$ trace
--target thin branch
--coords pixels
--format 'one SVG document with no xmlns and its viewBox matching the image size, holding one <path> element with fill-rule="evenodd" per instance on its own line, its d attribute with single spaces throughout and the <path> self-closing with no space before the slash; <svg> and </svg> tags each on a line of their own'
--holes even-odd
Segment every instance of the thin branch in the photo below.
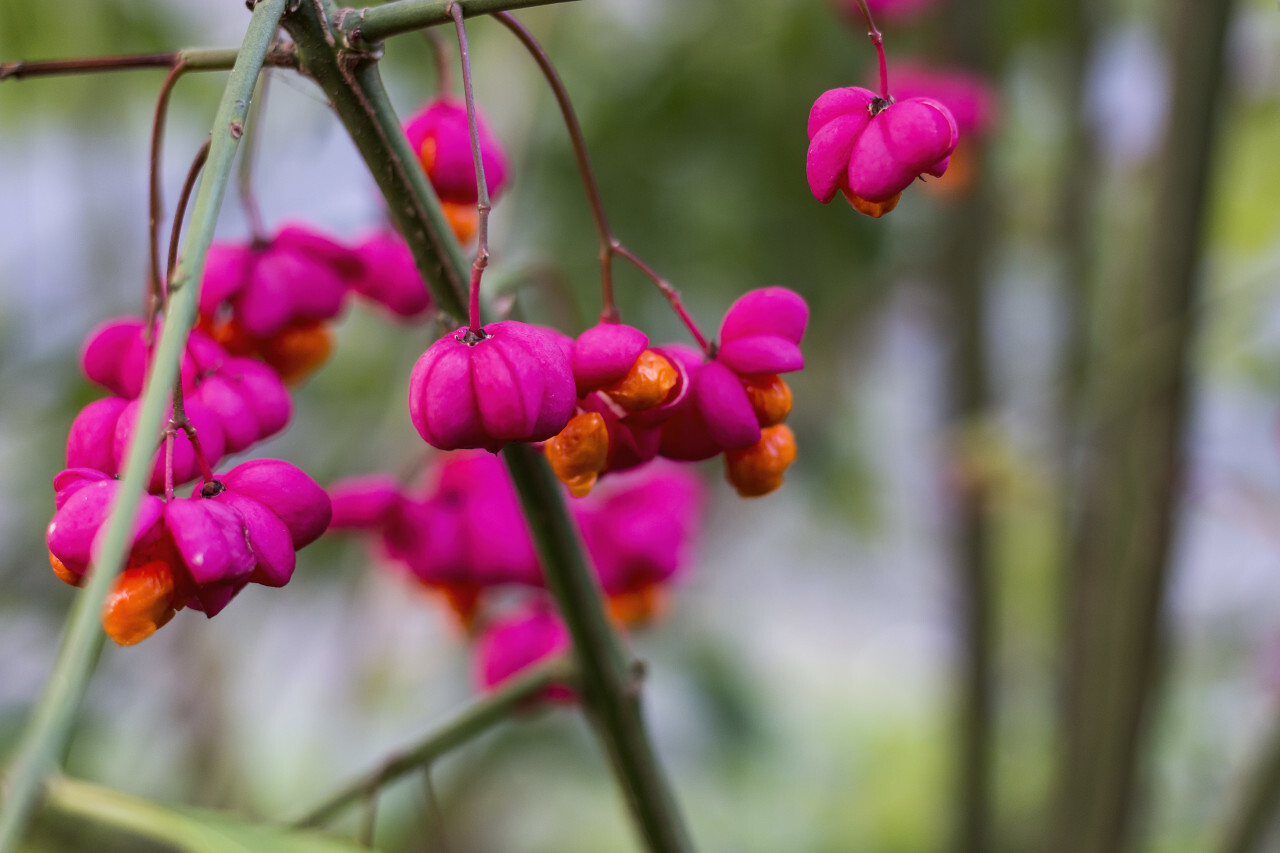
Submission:
<svg viewBox="0 0 1280 853">
<path fill-rule="evenodd" d="M 340 10 L 333 16 L 339 36 L 345 48 L 363 48 L 395 35 L 411 32 L 425 27 L 452 22 L 449 7 L 455 2 L 461 6 L 464 17 L 475 17 L 496 12 L 572 1 L 568 0 L 396 0 L 373 7 Z"/>
<path fill-rule="evenodd" d="M 207 138 L 199 150 L 190 167 L 180 194 L 174 216 L 170 237 L 165 280 L 166 292 L 168 282 L 172 277 L 177 264 L 179 253 L 179 240 L 187 206 L 197 179 L 208 158 L 212 140 Z"/>
<path fill-rule="evenodd" d="M 619 241 L 609 225 L 597 181 L 590 163 L 581 126 L 563 81 L 538 41 L 512 14 L 497 11 L 492 16 L 515 34 L 537 63 L 554 94 L 568 132 L 598 235 L 602 282 L 602 322 L 619 322 L 619 316 L 614 297 L 612 266 L 613 255 L 620 255 L 633 264 L 656 285 L 689 330 L 704 352 L 710 353 L 708 342 L 685 309 L 677 291 L 667 282 Z"/>
<path fill-rule="evenodd" d="M 161 86 L 154 113 L 150 146 L 149 199 L 149 243 L 150 283 L 146 304 L 144 332 L 149 336 L 154 333 L 154 320 L 157 310 L 165 304 L 166 278 L 161 275 L 159 240 L 159 222 L 162 215 L 161 166 L 164 133 L 171 94 L 179 79 L 186 70 L 185 64 L 179 59 L 171 68 Z"/>
<path fill-rule="evenodd" d="M 238 49 L 187 49 L 175 52 L 50 60 L 20 61 L 0 64 L 0 81 L 7 79 L 20 80 L 31 77 L 40 77 L 126 71 L 159 68 L 171 68 L 180 62 L 192 71 L 206 71 L 229 70 L 235 65 Z M 264 64 L 273 67 L 297 68 L 297 58 L 291 47 L 274 44 L 264 60 Z"/>
<path fill-rule="evenodd" d="M 868 28 L 867 34 L 877 53 L 879 69 L 880 97 L 886 100 L 890 99 L 887 65 L 883 43 L 883 36 L 875 24 L 870 10 L 865 0 L 856 0 L 859 10 Z"/>
<path fill-rule="evenodd" d="M 28 720 L 10 768 L 6 794 L 0 810 L 0 853 L 12 851 L 22 838 L 37 807 L 45 782 L 63 755 L 104 638 L 100 622 L 101 608 L 111 585 L 124 564 L 140 499 L 150 476 L 155 445 L 168 404 L 168 391 L 179 376 L 179 365 L 196 312 L 200 278 L 238 140 L 228 131 L 233 121 L 242 121 L 253 85 L 285 8 L 285 0 L 259 0 L 254 7 L 245 40 L 216 113 L 208 179 L 202 182 L 195 204 L 188 248 L 173 285 L 163 330 L 148 372 L 142 404 L 127 453 L 123 477 L 110 518 L 106 524 L 97 560 L 74 604 L 54 667 L 40 700 Z"/>
<path fill-rule="evenodd" d="M 469 50 L 461 6 L 456 2 L 449 7 L 456 28 L 464 94 L 473 159 L 476 176 L 478 220 L 478 239 L 476 256 L 472 264 L 469 294 L 469 334 L 483 336 L 480 321 L 480 288 L 481 280 L 489 259 L 488 238 L 488 226 L 491 204 L 484 171 L 483 158 L 478 131 L 471 74 Z"/>
<path fill-rule="evenodd" d="M 249 223 L 252 237 L 255 243 L 264 243 L 268 240 L 260 209 L 253 187 L 253 166 L 258 146 L 258 138 L 261 134 L 260 123 L 268 93 L 270 74 L 264 70 L 257 85 L 257 96 L 251 104 L 248 126 L 248 137 L 243 144 L 238 169 L 237 189 L 242 208 Z"/>
<path fill-rule="evenodd" d="M 416 744 L 385 760 L 378 766 L 356 778 L 291 824 L 300 828 L 320 826 L 347 807 L 377 792 L 405 775 L 426 767 L 445 754 L 477 737 L 510 717 L 513 712 L 551 686 L 572 681 L 574 670 L 570 659 L 561 657 L 539 664 L 502 685 L 432 732 Z"/>
</svg>

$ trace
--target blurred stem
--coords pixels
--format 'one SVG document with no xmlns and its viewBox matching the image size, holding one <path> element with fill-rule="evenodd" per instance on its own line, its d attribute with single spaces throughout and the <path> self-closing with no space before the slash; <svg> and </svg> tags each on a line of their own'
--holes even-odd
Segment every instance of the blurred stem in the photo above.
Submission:
<svg viewBox="0 0 1280 853">
<path fill-rule="evenodd" d="M 1181 488 L 1195 306 L 1204 235 L 1203 223 L 1224 73 L 1224 44 L 1233 3 L 1178 0 L 1170 6 L 1172 89 L 1163 153 L 1155 171 L 1155 194 L 1141 276 L 1117 293 L 1107 336 L 1091 368 L 1123 391 L 1116 400 L 1094 399 L 1091 407 L 1106 411 L 1092 426 L 1072 563 L 1096 584 L 1097 611 L 1088 622 L 1068 626 L 1096 638 L 1077 642 L 1085 653 L 1079 669 L 1074 755 L 1063 762 L 1053 835 L 1060 851 L 1100 853 L 1129 849 L 1140 785 L 1138 769 L 1143 759 L 1163 652 L 1164 596 Z M 1148 340 L 1143 357 L 1116 375 L 1113 356 Z"/>
<path fill-rule="evenodd" d="M 604 611 L 602 592 L 584 554 L 576 526 L 568 514 L 561 485 L 553 475 L 543 454 L 531 445 L 510 443 L 502 451 L 534 538 L 547 583 L 573 640 L 574 655 L 578 663 L 582 700 L 605 746 L 643 839 L 650 851 L 690 851 L 693 847 L 646 732 L 639 700 L 638 668 L 629 664 Z"/>
<path fill-rule="evenodd" d="M 157 311 L 165 302 L 165 279 L 161 272 L 159 243 L 160 219 L 162 215 L 161 166 L 164 133 L 171 94 L 178 80 L 187 68 L 180 59 L 171 68 L 161 86 L 154 113 L 151 139 L 149 183 L 149 245 L 150 279 L 146 303 L 144 333 L 149 344 L 154 331 L 154 321 Z"/>
<path fill-rule="evenodd" d="M 1280 810 L 1280 713 L 1272 722 L 1272 727 L 1264 744 L 1260 746 L 1255 763 L 1249 768 L 1240 795 L 1234 802 L 1219 850 L 1223 853 L 1258 853 L 1267 839 L 1267 831 Z"/>
<path fill-rule="evenodd" d="M 568 658 L 557 658 L 537 665 L 503 684 L 415 745 L 388 759 L 342 788 L 292 823 L 297 828 L 316 827 L 322 825 L 343 809 L 374 795 L 384 787 L 407 774 L 426 768 L 443 755 L 486 732 L 505 720 L 552 685 L 570 682 L 574 679 L 574 667 Z"/>
<path fill-rule="evenodd" d="M 141 407 L 128 450 L 123 477 L 110 518 L 106 524 L 97 561 L 74 604 L 52 674 L 20 740 L 11 766 L 0 816 L 0 853 L 15 849 L 36 809 L 45 780 L 53 771 L 70 738 L 73 724 L 104 639 L 99 618 L 107 592 L 124 564 L 139 502 L 151 474 L 153 454 L 168 404 L 168 395 L 179 375 L 179 365 L 197 309 L 200 279 L 239 138 L 230 129 L 234 122 L 243 123 L 252 89 L 284 10 L 285 0 L 259 0 L 254 8 L 243 45 L 216 113 L 208 169 L 196 199 L 186 253 L 172 281 L 164 326 L 146 380 Z"/>
<path fill-rule="evenodd" d="M 960 447 L 960 484 L 953 503 L 952 556 L 958 593 L 961 660 L 958 673 L 959 699 L 956 729 L 958 737 L 953 780 L 954 825 L 950 848 L 958 853 L 985 853 L 996 848 L 994 808 L 997 696 L 996 675 L 999 591 L 993 550 L 994 530 L 993 484 L 980 472 L 974 471 L 964 438 L 993 419 L 988 324 L 989 272 L 998 249 L 1000 210 L 995 193 L 994 163 L 987 157 L 986 139 L 971 136 L 960 141 L 973 161 L 974 185 L 951 204 L 944 227 L 947 236 L 938 277 L 949 287 L 954 335 L 946 385 L 950 388 L 950 434 Z M 991 32 L 998 16 L 992 2 L 951 3 L 944 22 L 943 50 L 948 59 L 996 84 L 1001 66 Z"/>
<path fill-rule="evenodd" d="M 236 49 L 187 49 L 166 53 L 95 57 L 59 60 L 19 61 L 0 64 L 0 80 L 73 74 L 97 73 L 171 67 L 181 63 L 190 71 L 211 71 L 232 69 L 240 52 Z M 264 64 L 273 67 L 296 67 L 296 59 L 291 48 L 274 45 L 264 58 Z"/>
<path fill-rule="evenodd" d="M 257 198 L 253 188 L 253 167 L 260 137 L 263 131 L 260 126 L 260 119 L 263 114 L 269 88 L 270 75 L 265 69 L 260 75 L 257 85 L 257 95 L 253 100 L 250 107 L 250 132 L 244 143 L 238 167 L 237 182 L 237 189 L 242 208 L 248 221 L 253 241 L 258 244 L 265 244 L 268 240 Z"/>
</svg>

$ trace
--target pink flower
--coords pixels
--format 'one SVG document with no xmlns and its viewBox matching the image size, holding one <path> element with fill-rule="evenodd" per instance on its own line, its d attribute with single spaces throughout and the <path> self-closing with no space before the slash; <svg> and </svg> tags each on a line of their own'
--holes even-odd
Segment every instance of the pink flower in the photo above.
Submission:
<svg viewBox="0 0 1280 853">
<path fill-rule="evenodd" d="M 813 105 L 808 122 L 809 145 L 807 160 L 807 175 L 812 194 L 825 204 L 840 190 L 859 211 L 878 217 L 893 208 L 900 193 L 923 173 L 939 177 L 946 171 L 947 159 L 959 139 L 956 123 L 947 107 L 929 98 L 910 98 L 895 102 L 882 99 L 868 89 L 850 87 L 826 91 Z"/>
<path fill-rule="evenodd" d="M 475 661 L 476 680 L 483 690 L 490 690 L 539 662 L 568 651 L 573 645 L 567 630 L 552 609 L 543 602 L 534 602 L 496 622 L 488 627 L 478 643 Z M 544 699 L 560 702 L 574 702 L 575 694 L 566 686 L 554 685 L 545 692 Z"/>
<path fill-rule="evenodd" d="M 465 104 L 451 99 L 440 98 L 431 102 L 408 120 L 405 131 L 414 152 L 418 157 L 429 180 L 442 201 L 463 204 L 475 204 L 477 200 L 477 184 Z M 504 191 L 507 175 L 507 161 L 500 145 L 490 132 L 477 109 L 476 120 L 486 183 L 492 201 Z"/>
<path fill-rule="evenodd" d="M 200 299 L 200 314 L 214 320 L 221 306 L 229 302 L 233 319 L 244 332 L 255 338 L 270 338 L 298 321 L 317 321 L 331 319 L 342 311 L 350 281 L 360 274 L 361 264 L 353 251 L 305 227 L 289 225 L 263 245 L 228 243 L 215 244 L 209 251 Z"/>
<path fill-rule="evenodd" d="M 464 327 L 437 340 L 416 363 L 410 379 L 409 404 L 411 419 L 425 441 L 440 449 L 483 448 L 496 453 L 507 441 L 543 441 L 561 431 L 573 413 L 576 399 L 574 383 L 563 337 L 551 330 L 511 320 L 488 324 L 479 339 Z"/>
<path fill-rule="evenodd" d="M 148 346 L 144 337 L 144 321 L 138 318 L 119 318 L 102 324 L 91 332 L 82 350 L 81 363 L 86 377 L 118 396 L 131 399 L 140 396 L 149 359 Z M 181 363 L 181 373 L 184 389 L 193 388 L 205 373 L 215 368 L 227 355 L 220 345 L 204 332 L 197 329 L 191 331 Z M 159 340 L 161 329 L 157 322 L 153 339 Z"/>
<path fill-rule="evenodd" d="M 431 300 L 408 247 L 398 235 L 384 231 L 370 236 L 358 245 L 355 251 L 361 263 L 361 272 L 351 283 L 351 288 L 364 297 L 386 308 L 398 317 L 411 318 L 422 315 L 431 308 Z"/>
</svg>

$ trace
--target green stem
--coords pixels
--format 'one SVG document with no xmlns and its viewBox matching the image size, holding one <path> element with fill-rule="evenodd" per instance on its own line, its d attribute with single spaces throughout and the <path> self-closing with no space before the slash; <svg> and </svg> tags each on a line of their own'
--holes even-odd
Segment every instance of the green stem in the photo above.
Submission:
<svg viewBox="0 0 1280 853">
<path fill-rule="evenodd" d="M 513 712 L 551 686 L 573 680 L 574 670 L 568 658 L 557 658 L 539 665 L 516 677 L 481 699 L 415 745 L 388 759 L 375 768 L 355 779 L 293 822 L 293 827 L 304 828 L 320 826 L 344 808 L 376 793 L 382 788 L 407 774 L 428 766 L 443 755 L 484 733 L 510 717 Z"/>
<path fill-rule="evenodd" d="M 629 664 L 605 615 L 601 591 L 585 557 L 576 526 L 566 508 L 560 483 L 555 479 L 542 453 L 529 445 L 512 443 L 502 450 L 533 535 L 549 589 L 555 597 L 571 637 L 580 673 L 583 701 L 605 745 L 636 822 L 650 851 L 692 851 L 692 846 L 647 735 L 638 698 L 638 669 Z"/>
<path fill-rule="evenodd" d="M 38 804 L 44 781 L 54 769 L 69 740 L 72 726 L 104 639 L 100 624 L 100 611 L 110 586 L 126 560 L 138 504 L 150 475 L 155 446 L 167 408 L 169 391 L 178 377 L 180 360 L 196 315 L 200 279 L 240 134 L 232 130 L 233 123 L 243 124 L 253 87 L 285 7 L 285 0 L 261 0 L 255 6 L 243 45 L 227 84 L 215 118 L 207 170 L 197 195 L 185 252 L 172 282 L 164 326 L 146 382 L 141 408 L 128 451 L 123 477 L 95 567 L 74 604 L 53 672 L 21 738 L 11 769 L 0 818 L 0 853 L 14 849 Z"/>
<path fill-rule="evenodd" d="M 469 264 L 455 238 L 390 106 L 371 53 L 351 46 L 357 38 L 340 47 L 333 23 L 348 36 L 360 28 L 355 16 L 381 21 L 376 13 L 398 15 L 394 27 L 373 30 L 379 37 L 449 20 L 446 3 L 395 3 L 362 12 L 335 9 L 327 0 L 308 0 L 284 22 L 299 49 L 303 67 L 323 88 L 378 184 L 438 306 L 458 318 L 463 317 Z M 525 445 L 509 445 L 504 453 L 534 535 L 544 567 L 574 641 L 584 700 L 601 734 L 642 835 L 653 851 L 680 851 L 692 849 L 644 728 L 629 667 L 605 616 L 601 597 L 566 509 L 561 488 L 540 453 Z M 467 15 L 529 5 L 521 0 L 468 0 L 462 4 Z"/>
<path fill-rule="evenodd" d="M 413 152 L 383 88 L 373 54 L 361 50 L 335 47 L 332 20 L 336 13 L 329 0 L 307 0 L 284 23 L 298 47 L 304 69 L 324 90 L 388 203 L 389 214 L 411 249 L 418 268 L 438 310 L 459 320 L 467 315 L 468 263 Z M 451 20 L 442 10 L 438 23 Z"/>
<path fill-rule="evenodd" d="M 568 0 L 397 0 L 370 8 L 337 10 L 332 17 L 346 47 L 355 47 L 379 42 L 388 37 L 452 21 L 448 8 L 455 3 L 462 9 L 464 17 L 475 17 L 491 13 L 563 2 Z"/>
</svg>

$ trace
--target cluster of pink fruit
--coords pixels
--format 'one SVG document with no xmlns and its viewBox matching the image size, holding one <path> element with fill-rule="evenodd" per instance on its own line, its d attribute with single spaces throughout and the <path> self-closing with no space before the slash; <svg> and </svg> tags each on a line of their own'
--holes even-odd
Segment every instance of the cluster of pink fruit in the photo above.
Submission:
<svg viewBox="0 0 1280 853">
<path fill-rule="evenodd" d="M 812 194 L 826 204 L 840 191 L 857 211 L 876 218 L 896 208 L 902 192 L 919 177 L 952 178 L 940 184 L 944 192 L 961 193 L 968 186 L 973 172 L 970 153 L 956 151 L 961 137 L 984 133 L 993 120 L 995 98 L 983 78 L 960 70 L 932 70 L 920 65 L 909 65 L 895 72 L 897 96 L 891 95 L 881 36 L 868 16 L 870 9 L 896 17 L 910 17 L 932 6 L 932 0 L 853 1 L 845 4 L 851 15 L 864 16 L 880 59 L 879 92 L 857 86 L 828 90 L 813 104 L 808 121 L 807 177 Z"/>
<path fill-rule="evenodd" d="M 573 339 L 551 329 L 510 320 L 466 326 L 432 344 L 412 372 L 409 413 L 426 442 L 446 452 L 428 489 L 412 491 L 381 475 L 337 485 L 331 497 L 294 465 L 258 458 L 215 474 L 224 457 L 242 452 L 285 429 L 293 409 L 288 388 L 324 363 L 332 348 L 330 325 L 354 293 L 405 319 L 426 318 L 432 306 L 407 246 L 395 234 L 379 233 L 349 246 L 294 224 L 270 237 L 212 246 L 202 282 L 199 322 L 186 344 L 171 414 L 135 524 L 132 549 L 102 613 L 106 631 L 118 644 L 138 643 L 186 606 L 214 616 L 249 582 L 282 587 L 293 574 L 297 551 L 330 527 L 375 532 L 382 553 L 423 585 L 443 595 L 465 625 L 482 627 L 480 679 L 488 685 L 569 642 L 543 587 L 542 573 L 509 477 L 493 453 L 509 442 L 538 442 L 575 501 L 572 509 L 612 612 L 621 625 L 642 624 L 661 612 L 670 583 L 688 563 L 700 511 L 700 487 L 692 472 L 657 457 L 690 462 L 724 454 L 729 479 L 743 496 L 776 490 L 795 455 L 795 438 L 785 423 L 792 395 L 779 374 L 800 369 L 807 308 L 800 296 L 780 287 L 749 292 L 728 309 L 716 343 L 652 346 L 642 330 L 604 321 Z M 86 375 L 114 395 L 89 404 L 73 422 L 67 442 L 67 468 L 54 479 L 56 512 L 46 535 L 55 573 L 67 583 L 81 584 L 120 486 L 118 481 L 159 324 L 133 319 L 108 322 L 90 335 L 81 359 Z M 465 107 L 439 98 L 407 122 L 406 132 L 460 242 L 475 236 L 477 192 Z M 506 161 L 493 136 L 478 122 L 478 135 L 491 198 L 506 184 Z M 527 590 L 511 608 L 512 596 L 489 593 L 514 587 Z M 189 498 L 174 490 L 194 481 Z"/>
</svg>

